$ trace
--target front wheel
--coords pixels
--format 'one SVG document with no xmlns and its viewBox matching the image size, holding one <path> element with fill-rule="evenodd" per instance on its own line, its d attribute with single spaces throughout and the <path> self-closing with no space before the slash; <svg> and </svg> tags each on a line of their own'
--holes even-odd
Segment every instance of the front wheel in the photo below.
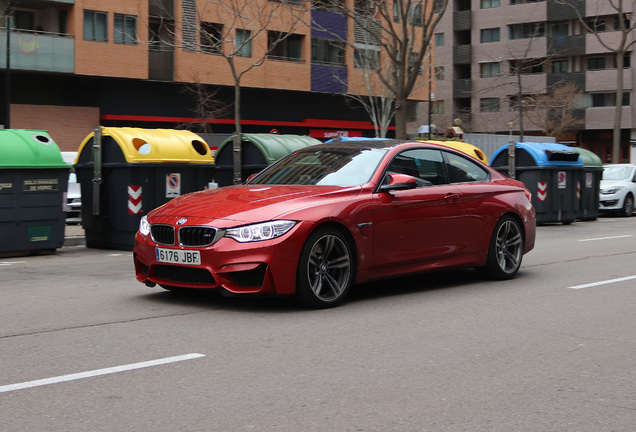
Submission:
<svg viewBox="0 0 636 432">
<path fill-rule="evenodd" d="M 523 254 L 523 237 L 521 227 L 518 221 L 514 218 L 510 216 L 504 216 L 497 224 L 493 232 L 489 247 L 488 258 L 486 269 L 489 275 L 495 279 L 504 280 L 514 277 L 520 268 Z"/>
<path fill-rule="evenodd" d="M 298 266 L 296 292 L 298 300 L 304 305 L 315 308 L 322 308 L 333 307 L 340 303 L 352 285 L 354 274 L 353 256 L 349 242 L 340 231 L 332 228 L 321 228 L 310 235 L 302 249 Z"/>
<path fill-rule="evenodd" d="M 625 217 L 631 217 L 633 213 L 634 209 L 634 199 L 632 195 L 628 194 L 625 198 L 622 210 L 622 215 Z"/>
</svg>

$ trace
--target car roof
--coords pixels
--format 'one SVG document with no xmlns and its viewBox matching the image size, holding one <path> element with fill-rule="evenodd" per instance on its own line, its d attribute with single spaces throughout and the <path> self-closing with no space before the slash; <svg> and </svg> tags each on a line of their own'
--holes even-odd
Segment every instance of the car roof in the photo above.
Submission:
<svg viewBox="0 0 636 432">
<path fill-rule="evenodd" d="M 414 140 L 406 140 L 389 139 L 385 140 L 365 140 L 343 141 L 335 141 L 328 143 L 318 144 L 302 148 L 298 151 L 308 151 L 325 149 L 326 150 L 342 150 L 379 149 L 388 149 L 403 144 L 411 144 L 415 146 L 428 147 L 433 147 L 448 150 L 449 147 L 433 143 Z"/>
</svg>

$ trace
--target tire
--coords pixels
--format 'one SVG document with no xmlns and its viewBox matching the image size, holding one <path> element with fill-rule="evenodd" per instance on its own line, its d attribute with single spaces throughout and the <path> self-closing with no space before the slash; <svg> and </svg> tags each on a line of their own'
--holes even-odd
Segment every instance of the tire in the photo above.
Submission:
<svg viewBox="0 0 636 432">
<path fill-rule="evenodd" d="M 488 261 L 485 269 L 490 277 L 497 280 L 505 280 L 513 278 L 520 268 L 523 255 L 524 240 L 520 223 L 514 218 L 510 216 L 504 216 L 496 225 L 490 242 L 488 254 Z"/>
<path fill-rule="evenodd" d="M 354 264 L 352 250 L 349 242 L 339 230 L 332 228 L 320 228 L 309 236 L 301 252 L 298 266 L 296 286 L 296 297 L 301 304 L 313 308 L 326 308 L 338 305 L 346 295 L 352 284 L 354 276 Z"/>
<path fill-rule="evenodd" d="M 621 211 L 621 215 L 625 217 L 631 217 L 633 213 L 634 209 L 634 199 L 632 195 L 628 194 L 625 198 L 622 210 Z"/>
</svg>

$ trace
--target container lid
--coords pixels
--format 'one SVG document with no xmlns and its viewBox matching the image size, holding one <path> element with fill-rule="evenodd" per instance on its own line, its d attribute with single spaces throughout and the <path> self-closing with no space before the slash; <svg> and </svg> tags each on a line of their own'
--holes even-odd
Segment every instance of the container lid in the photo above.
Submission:
<svg viewBox="0 0 636 432">
<path fill-rule="evenodd" d="M 102 127 L 102 137 L 110 136 L 120 147 L 127 162 L 134 163 L 168 163 L 172 162 L 185 163 L 210 163 L 214 162 L 209 146 L 200 136 L 192 132 L 184 130 L 158 129 L 149 129 L 125 127 L 120 128 L 114 127 Z M 78 150 L 78 159 L 84 148 L 95 137 L 92 131 L 84 140 Z"/>
<path fill-rule="evenodd" d="M 69 168 L 62 158 L 60 150 L 58 146 L 49 135 L 47 131 L 41 130 L 11 129 L 0 129 L 0 169 L 16 168 L 27 169 L 64 168 Z"/>
<path fill-rule="evenodd" d="M 454 141 L 450 140 L 446 141 L 430 140 L 424 140 L 424 142 L 432 143 L 449 147 L 462 152 L 488 165 L 488 161 L 486 156 L 481 149 L 469 143 L 461 141 Z"/>
<path fill-rule="evenodd" d="M 582 167 L 583 165 L 578 151 L 563 144 L 553 143 L 519 142 L 514 144 L 517 154 L 524 152 L 533 159 L 537 166 L 559 166 Z M 495 166 L 499 165 L 496 160 L 503 152 L 508 153 L 508 145 L 504 145 L 496 151 L 491 158 L 491 165 Z M 503 158 L 499 158 L 498 161 L 501 162 Z"/>
<path fill-rule="evenodd" d="M 586 149 L 580 148 L 576 148 L 585 167 L 602 167 L 603 165 L 602 161 L 598 155 L 591 151 Z"/>
<path fill-rule="evenodd" d="M 267 164 L 270 164 L 287 155 L 294 151 L 312 145 L 319 144 L 322 142 L 309 136 L 293 135 L 263 134 L 241 134 L 242 141 L 251 142 L 262 154 Z M 232 145 L 233 137 L 230 137 L 221 143 L 217 151 L 217 155 L 221 153 L 222 149 L 227 145 Z"/>
</svg>

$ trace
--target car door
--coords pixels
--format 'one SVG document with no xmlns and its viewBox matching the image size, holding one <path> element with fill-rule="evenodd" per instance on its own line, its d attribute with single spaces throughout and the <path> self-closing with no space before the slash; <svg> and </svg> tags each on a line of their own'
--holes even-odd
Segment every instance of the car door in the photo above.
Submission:
<svg viewBox="0 0 636 432">
<path fill-rule="evenodd" d="M 443 157 L 438 149 L 408 149 L 397 155 L 388 166 L 385 175 L 397 173 L 410 175 L 418 179 L 418 186 L 412 189 L 387 192 L 376 191 L 374 198 L 374 260 L 377 267 L 407 264 L 433 260 L 442 260 L 457 252 L 463 233 L 462 226 L 463 208 L 458 187 L 449 184 Z"/>
</svg>

